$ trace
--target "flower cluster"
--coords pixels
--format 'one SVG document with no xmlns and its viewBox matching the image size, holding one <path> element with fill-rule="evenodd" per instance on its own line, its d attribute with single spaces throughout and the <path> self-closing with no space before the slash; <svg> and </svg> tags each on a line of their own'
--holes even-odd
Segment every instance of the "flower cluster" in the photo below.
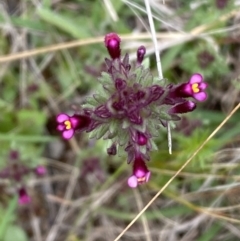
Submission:
<svg viewBox="0 0 240 241">
<path fill-rule="evenodd" d="M 108 139 L 112 140 L 112 144 L 107 150 L 108 155 L 114 155 L 118 152 L 124 150 L 127 155 L 128 163 L 132 163 L 133 169 L 132 175 L 128 180 L 128 185 L 133 188 L 148 181 L 150 177 L 150 172 L 145 164 L 149 159 L 149 152 L 157 148 L 153 138 L 157 136 L 159 127 L 165 127 L 169 121 L 175 121 L 181 119 L 179 115 L 185 113 L 193 111 L 196 107 L 196 102 L 187 98 L 192 98 L 198 101 L 204 101 L 207 97 L 205 91 L 207 84 L 203 81 L 203 77 L 197 73 L 191 76 L 188 82 L 176 85 L 172 84 L 167 84 L 163 81 L 153 77 L 147 68 L 142 65 L 146 51 L 144 46 L 138 47 L 136 55 L 137 59 L 135 63 L 130 64 L 128 54 L 122 55 L 120 45 L 121 40 L 118 35 L 114 33 L 110 33 L 105 36 L 105 45 L 111 58 L 105 58 L 106 70 L 98 80 L 102 87 L 92 96 L 87 98 L 85 103 L 78 112 L 71 116 L 61 113 L 56 118 L 58 125 L 57 129 L 61 132 L 64 139 L 69 139 L 77 132 L 85 131 L 90 133 L 90 137 Z"/>
<path fill-rule="evenodd" d="M 45 167 L 40 165 L 34 168 L 30 168 L 23 164 L 20 160 L 18 151 L 14 150 L 11 150 L 9 156 L 9 160 L 8 164 L 5 168 L 0 171 L 0 178 L 4 179 L 8 179 L 14 182 L 18 185 L 20 184 L 20 188 L 18 188 L 18 202 L 21 206 L 22 205 L 30 203 L 31 199 L 26 190 L 26 189 L 23 184 L 23 180 L 24 176 L 29 175 L 27 174 L 33 173 L 37 176 L 42 176 L 46 174 L 46 169 Z"/>
</svg>

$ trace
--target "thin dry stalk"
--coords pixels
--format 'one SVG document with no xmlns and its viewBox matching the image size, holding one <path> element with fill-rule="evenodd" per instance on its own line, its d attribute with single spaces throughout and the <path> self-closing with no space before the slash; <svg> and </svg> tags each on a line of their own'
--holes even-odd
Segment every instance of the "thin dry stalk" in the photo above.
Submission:
<svg viewBox="0 0 240 241">
<path fill-rule="evenodd" d="M 31 50 L 18 53 L 10 55 L 1 56 L 0 59 L 0 63 L 3 63 L 18 60 L 23 58 L 27 58 L 38 55 L 57 51 L 65 49 L 68 49 L 76 47 L 94 44 L 100 43 L 103 41 L 104 37 L 105 36 L 101 36 L 101 37 L 90 38 L 86 39 L 73 41 L 66 43 L 55 44 L 50 46 L 45 47 Z M 148 33 L 141 33 L 143 34 L 131 35 L 121 35 L 121 38 L 123 41 L 128 40 L 133 40 L 150 39 L 151 35 Z M 185 36 L 189 34 L 182 34 L 171 32 L 169 33 L 163 33 L 157 34 L 157 38 L 160 39 L 170 39 L 175 38 L 177 39 Z"/>
<path fill-rule="evenodd" d="M 141 218 L 142 223 L 144 232 L 145 232 L 146 240 L 148 241 L 152 241 L 152 240 L 149 227 L 148 223 L 147 218 L 143 215 Z M 134 194 L 136 201 L 139 212 L 140 212 L 143 207 L 143 203 L 141 197 L 141 196 L 138 190 L 134 189 Z"/>
</svg>

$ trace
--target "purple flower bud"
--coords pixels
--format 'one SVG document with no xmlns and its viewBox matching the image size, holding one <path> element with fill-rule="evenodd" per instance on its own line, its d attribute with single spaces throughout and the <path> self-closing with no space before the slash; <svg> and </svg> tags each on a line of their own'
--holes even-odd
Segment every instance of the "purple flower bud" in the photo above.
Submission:
<svg viewBox="0 0 240 241">
<path fill-rule="evenodd" d="M 94 115 L 95 113 L 98 117 L 103 118 L 107 118 L 111 117 L 111 114 L 106 106 L 107 105 L 102 105 L 98 106 L 94 112 Z"/>
<path fill-rule="evenodd" d="M 137 142 L 140 146 L 145 145 L 147 144 L 148 140 L 148 139 L 143 133 L 139 132 L 137 134 Z"/>
<path fill-rule="evenodd" d="M 227 5 L 229 1 L 230 0 L 216 0 L 216 7 L 220 9 L 224 9 Z"/>
<path fill-rule="evenodd" d="M 57 116 L 56 120 L 58 124 L 57 129 L 58 131 L 62 132 L 62 135 L 64 139 L 71 139 L 75 132 L 76 131 L 82 131 L 87 129 L 91 122 L 91 120 L 89 116 L 85 115 L 74 115 L 71 117 L 66 114 L 62 113 Z"/>
<path fill-rule="evenodd" d="M 30 93 L 34 93 L 38 91 L 39 89 L 39 85 L 35 84 L 32 84 L 27 87 L 27 92 Z"/>
<path fill-rule="evenodd" d="M 157 85 L 152 85 L 154 86 L 149 87 L 150 91 L 149 102 L 150 103 L 154 101 L 156 101 L 163 95 L 164 91 L 162 87 Z"/>
<path fill-rule="evenodd" d="M 114 142 L 108 149 L 107 147 L 107 151 L 108 155 L 116 155 L 117 151 L 116 145 Z"/>
<path fill-rule="evenodd" d="M 11 174 L 11 178 L 15 180 L 16 182 L 20 182 L 23 176 L 24 176 L 30 173 L 31 171 L 31 169 L 23 164 L 19 162 L 20 163 L 14 163 L 14 164 L 10 166 Z"/>
<path fill-rule="evenodd" d="M 40 176 L 44 176 L 45 175 L 47 171 L 45 167 L 43 166 L 37 166 L 34 171 L 35 171 L 36 175 Z"/>
<path fill-rule="evenodd" d="M 203 67 L 203 69 L 208 67 L 214 60 L 215 59 L 213 55 L 207 51 L 206 50 L 198 54 L 197 59 L 198 57 L 199 64 L 202 69 Z"/>
<path fill-rule="evenodd" d="M 144 46 L 140 46 L 137 51 L 137 63 L 140 64 L 141 64 L 144 58 L 146 52 L 146 48 Z"/>
<path fill-rule="evenodd" d="M 18 190 L 18 194 L 19 196 L 18 201 L 19 205 L 23 205 L 28 204 L 31 202 L 31 199 L 27 193 L 26 189 L 23 187 L 22 187 Z"/>
<path fill-rule="evenodd" d="M 11 150 L 9 154 L 9 159 L 14 161 L 19 159 L 19 152 L 16 150 Z"/>
<path fill-rule="evenodd" d="M 123 90 L 126 86 L 126 81 L 122 79 L 118 78 L 115 80 L 115 86 L 117 90 Z"/>
<path fill-rule="evenodd" d="M 138 93 L 135 94 L 136 99 L 135 97 L 136 101 L 141 101 L 143 98 L 144 100 L 144 98 L 146 94 L 144 91 L 140 90 L 136 92 Z"/>
<path fill-rule="evenodd" d="M 148 141 L 148 138 L 144 133 L 137 131 L 134 133 L 133 132 L 132 138 L 134 142 L 141 146 L 146 145 Z"/>
<path fill-rule="evenodd" d="M 112 107 L 117 111 L 119 112 L 123 110 L 124 105 L 124 101 L 120 99 L 120 100 L 113 103 L 112 102 Z"/>
<path fill-rule="evenodd" d="M 148 182 L 149 179 L 151 174 L 149 170 L 148 170 L 144 160 L 143 160 L 141 156 L 137 156 L 134 161 L 133 166 L 133 175 L 129 177 L 128 182 L 129 187 L 134 188 L 135 188 L 140 184 L 142 184 Z"/>
<path fill-rule="evenodd" d="M 9 168 L 10 167 L 7 167 L 3 169 L 0 171 L 0 178 L 4 179 L 5 178 L 9 178 L 11 176 L 11 172 Z"/>
<path fill-rule="evenodd" d="M 170 114 L 180 114 L 189 112 L 193 111 L 196 107 L 196 104 L 194 102 L 190 101 L 185 101 L 185 102 L 178 104 L 172 107 L 168 112 Z"/>
<path fill-rule="evenodd" d="M 110 33 L 105 36 L 105 46 L 107 47 L 109 54 L 112 58 L 113 59 L 120 58 L 121 53 L 120 44 L 121 40 L 117 34 L 115 33 Z"/>
<path fill-rule="evenodd" d="M 94 175 L 100 182 L 104 182 L 105 180 L 105 175 L 104 171 L 101 166 L 99 157 L 91 157 L 83 160 L 83 163 L 81 169 L 80 178 L 85 178 L 89 175 Z"/>
<path fill-rule="evenodd" d="M 135 124 L 140 125 L 143 123 L 143 120 L 138 110 L 131 110 L 133 111 L 129 111 L 129 113 L 128 117 L 130 121 L 131 122 Z"/>
</svg>

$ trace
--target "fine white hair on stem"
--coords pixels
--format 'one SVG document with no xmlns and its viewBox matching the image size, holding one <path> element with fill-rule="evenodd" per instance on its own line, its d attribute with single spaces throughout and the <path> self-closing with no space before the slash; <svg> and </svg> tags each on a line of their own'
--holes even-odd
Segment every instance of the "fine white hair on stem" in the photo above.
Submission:
<svg viewBox="0 0 240 241">
<path fill-rule="evenodd" d="M 151 33 L 153 42 L 154 44 L 155 54 L 156 58 L 157 66 L 158 73 L 160 80 L 163 79 L 162 66 L 161 67 L 160 51 L 158 50 L 158 46 L 156 34 L 154 23 L 152 15 L 151 8 L 149 2 L 149 0 L 145 0 L 146 12 L 147 12 L 150 28 Z M 168 142 L 169 154 L 172 154 L 172 143 L 171 134 L 171 130 L 169 122 L 167 122 L 167 128 L 168 138 Z"/>
</svg>

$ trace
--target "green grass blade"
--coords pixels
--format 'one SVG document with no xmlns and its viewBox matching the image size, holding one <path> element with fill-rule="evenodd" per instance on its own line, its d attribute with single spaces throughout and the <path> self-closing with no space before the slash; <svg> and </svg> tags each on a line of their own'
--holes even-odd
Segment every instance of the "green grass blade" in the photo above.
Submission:
<svg viewBox="0 0 240 241">
<path fill-rule="evenodd" d="M 20 135 L 4 134 L 0 134 L 0 141 L 8 141 L 31 142 L 50 142 L 56 140 L 56 138 L 55 137 L 47 136 L 34 136 Z"/>
<path fill-rule="evenodd" d="M 81 27 L 81 24 L 77 24 L 74 20 L 67 17 L 62 14 L 60 14 L 50 10 L 42 8 L 39 8 L 37 12 L 40 18 L 45 21 L 57 27 L 63 31 L 67 33 L 76 38 L 84 38 L 89 37 L 89 35 L 86 30 L 86 29 Z"/>
<path fill-rule="evenodd" d="M 209 241 L 214 240 L 214 238 L 219 231 L 220 231 L 221 227 L 219 224 L 214 224 L 210 227 L 209 228 L 209 229 L 204 232 L 202 236 L 198 239 L 196 240 L 199 241 Z"/>
<path fill-rule="evenodd" d="M 8 207 L 6 211 L 4 216 L 2 218 L 1 216 L 0 229 L 0 240 L 4 240 L 3 239 L 5 235 L 6 230 L 8 226 L 11 221 L 14 214 L 14 212 L 17 206 L 17 201 L 18 199 L 17 194 L 10 202 Z"/>
</svg>

